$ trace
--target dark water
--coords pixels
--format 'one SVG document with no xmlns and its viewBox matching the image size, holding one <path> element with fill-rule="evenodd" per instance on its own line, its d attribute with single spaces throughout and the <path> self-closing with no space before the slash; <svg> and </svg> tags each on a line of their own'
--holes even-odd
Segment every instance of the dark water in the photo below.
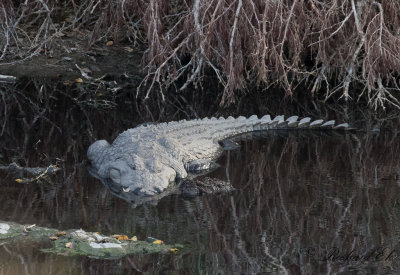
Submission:
<svg viewBox="0 0 400 275">
<path fill-rule="evenodd" d="M 399 123 L 396 119 L 389 123 L 393 130 L 376 133 L 355 132 L 351 133 L 317 132 L 272 133 L 242 142 L 240 149 L 225 152 L 218 161 L 221 167 L 211 175 L 232 181 L 236 191 L 226 194 L 200 196 L 192 200 L 186 200 L 177 195 L 165 197 L 157 205 L 147 204 L 134 208 L 127 202 L 114 196 L 98 181 L 87 173 L 85 158 L 87 146 L 97 138 L 112 140 L 121 131 L 145 120 L 171 120 L 181 118 L 219 114 L 218 108 L 201 102 L 189 104 L 193 99 L 170 101 L 161 106 L 136 105 L 128 96 L 107 98 L 127 108 L 105 110 L 93 107 L 87 97 L 75 90 L 69 94 L 57 86 L 47 89 L 44 94 L 54 99 L 41 101 L 30 92 L 34 90 L 31 83 L 27 86 L 8 87 L 7 93 L 13 93 L 15 97 L 6 97 L 3 89 L 3 101 L 8 114 L 2 117 L 3 132 L 0 164 L 6 164 L 14 161 L 27 166 L 44 166 L 55 162 L 63 169 L 57 176 L 27 184 L 15 183 L 16 175 L 0 172 L 0 220 L 66 229 L 77 228 L 109 234 L 137 235 L 140 240 L 152 235 L 169 243 L 181 243 L 186 247 L 177 254 L 149 255 L 132 255 L 116 260 L 105 260 L 82 257 L 69 257 L 40 253 L 40 249 L 49 243 L 0 243 L 0 274 L 135 274 L 144 272 L 182 274 L 269 274 L 368 273 L 373 274 L 396 273 L 400 272 L 400 137 L 397 133 Z M 245 103 L 242 110 L 227 110 L 232 114 L 263 113 L 262 108 L 247 108 Z M 285 112 L 290 113 L 294 110 L 286 107 Z"/>
</svg>

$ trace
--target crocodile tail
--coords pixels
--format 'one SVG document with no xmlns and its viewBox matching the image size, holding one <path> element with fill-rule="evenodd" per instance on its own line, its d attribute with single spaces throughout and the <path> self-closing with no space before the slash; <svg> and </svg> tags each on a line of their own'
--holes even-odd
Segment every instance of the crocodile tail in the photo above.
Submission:
<svg viewBox="0 0 400 275">
<path fill-rule="evenodd" d="M 332 129 L 344 129 L 342 130 L 350 129 L 348 123 L 335 124 L 335 120 L 323 121 L 325 120 L 320 119 L 312 121 L 311 118 L 307 117 L 301 119 L 297 116 L 292 116 L 286 119 L 285 119 L 283 115 L 276 116 L 273 121 L 269 115 L 264 115 L 254 127 L 254 130 L 280 129 L 289 129 L 300 128 L 298 129 L 307 128 Z"/>
<path fill-rule="evenodd" d="M 311 118 L 307 117 L 301 119 L 297 116 L 292 116 L 286 119 L 282 114 L 272 119 L 270 115 L 266 115 L 259 119 L 256 115 L 254 115 L 248 118 L 242 116 L 235 118 L 231 117 L 218 119 L 214 118 L 210 119 L 210 122 L 218 123 L 220 126 L 210 130 L 209 136 L 213 137 L 214 140 L 220 140 L 234 136 L 256 131 L 262 131 L 272 129 L 305 129 L 309 128 L 324 129 L 333 129 L 342 130 L 350 129 L 348 123 L 336 124 L 334 120 L 325 121 L 320 119 L 312 121 Z"/>
</svg>

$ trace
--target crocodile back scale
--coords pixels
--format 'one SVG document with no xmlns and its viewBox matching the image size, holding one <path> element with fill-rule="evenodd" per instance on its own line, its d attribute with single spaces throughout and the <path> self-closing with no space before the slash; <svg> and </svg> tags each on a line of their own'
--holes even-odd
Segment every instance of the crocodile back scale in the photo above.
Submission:
<svg viewBox="0 0 400 275">
<path fill-rule="evenodd" d="M 139 126 L 121 133 L 111 144 L 104 140 L 95 141 L 89 148 L 87 154 L 91 165 L 89 169 L 92 175 L 100 179 L 115 192 L 129 192 L 139 196 L 151 196 L 163 192 L 169 184 L 179 178 L 187 178 L 187 173 L 208 169 L 222 152 L 220 142 L 238 135 L 249 132 L 280 129 L 287 130 L 312 128 L 323 129 L 348 129 L 349 125 L 345 123 L 336 125 L 334 120 L 326 121 L 320 119 L 313 121 L 307 117 L 301 119 L 297 116 L 292 116 L 286 119 L 281 115 L 271 119 L 270 115 L 266 115 L 260 118 L 254 115 L 247 118 L 242 116 L 235 118 L 231 117 L 209 118 L 190 120 L 185 120 Z"/>
</svg>

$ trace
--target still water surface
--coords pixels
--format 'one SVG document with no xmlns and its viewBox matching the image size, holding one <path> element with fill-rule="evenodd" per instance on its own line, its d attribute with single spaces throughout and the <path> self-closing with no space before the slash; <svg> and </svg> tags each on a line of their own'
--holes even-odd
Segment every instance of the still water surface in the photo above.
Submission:
<svg viewBox="0 0 400 275">
<path fill-rule="evenodd" d="M 0 274 L 138 274 L 143 272 L 170 274 L 316 274 L 320 273 L 397 274 L 400 269 L 400 136 L 392 131 L 373 133 L 358 132 L 344 133 L 310 131 L 268 133 L 243 141 L 239 149 L 225 152 L 218 161 L 221 167 L 209 175 L 231 181 L 236 191 L 227 194 L 207 195 L 188 200 L 176 195 L 167 196 L 156 204 L 147 204 L 134 207 L 129 203 L 115 196 L 87 172 L 85 158 L 87 145 L 95 138 L 112 138 L 124 128 L 94 132 L 82 131 L 80 135 L 74 129 L 67 133 L 68 139 L 60 142 L 62 134 L 51 134 L 52 126 L 35 128 L 32 140 L 24 147 L 33 148 L 39 138 L 43 143 L 25 157 L 30 167 L 44 164 L 43 159 L 58 161 L 63 170 L 56 176 L 41 182 L 22 184 L 15 182 L 15 176 L 1 171 L 0 220 L 65 229 L 80 228 L 105 234 L 118 234 L 135 235 L 142 240 L 149 236 L 157 237 L 168 243 L 179 243 L 185 246 L 179 253 L 158 255 L 131 255 L 117 260 L 104 260 L 85 257 L 70 257 L 41 253 L 40 249 L 50 245 L 45 239 L 42 243 L 16 243 L 4 241 L 0 244 Z M 4 145 L 1 152 L 2 164 L 9 163 L 14 155 L 22 149 L 16 145 L 24 143 L 23 135 L 18 133 L 17 127 L 11 127 L 4 138 Z M 93 117 L 92 130 L 100 128 Z M 74 119 L 66 117 L 68 124 Z"/>
</svg>

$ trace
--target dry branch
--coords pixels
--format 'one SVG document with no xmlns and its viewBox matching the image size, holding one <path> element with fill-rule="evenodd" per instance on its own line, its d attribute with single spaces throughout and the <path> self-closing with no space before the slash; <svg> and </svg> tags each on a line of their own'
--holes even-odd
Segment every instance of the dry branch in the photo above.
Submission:
<svg viewBox="0 0 400 275">
<path fill-rule="evenodd" d="M 75 0 L 56 1 L 52 0 L 17 1 L 4 0 L 0 5 L 0 60 L 11 61 L 13 48 L 23 51 L 19 37 L 29 38 L 28 50 L 23 56 L 30 57 L 38 53 L 38 49 L 51 48 L 51 41 L 57 32 L 81 28 L 91 29 L 92 33 L 88 46 L 112 36 L 115 42 L 122 38 L 129 38 L 135 46 L 141 43 L 147 45 L 143 61 L 146 66 L 147 75 L 143 83 L 147 90 L 145 98 L 154 90 L 158 90 L 164 98 L 165 88 L 180 82 L 178 89 L 197 87 L 208 68 L 213 71 L 223 86 L 222 104 L 233 102 L 240 91 L 260 85 L 267 86 L 279 84 L 290 96 L 294 91 L 294 87 L 300 83 L 311 83 L 311 94 L 325 93 L 327 98 L 340 93 L 346 100 L 365 96 L 375 108 L 389 104 L 397 106 L 400 65 L 400 2 L 396 0 L 379 1 L 373 0 L 358 1 L 334 0 L 323 1 L 285 0 L 273 1 L 251 0 L 122 0 L 113 1 Z M 73 10 L 72 20 L 65 21 L 71 14 L 59 14 L 60 4 Z M 30 38 L 32 29 L 36 35 Z"/>
</svg>

